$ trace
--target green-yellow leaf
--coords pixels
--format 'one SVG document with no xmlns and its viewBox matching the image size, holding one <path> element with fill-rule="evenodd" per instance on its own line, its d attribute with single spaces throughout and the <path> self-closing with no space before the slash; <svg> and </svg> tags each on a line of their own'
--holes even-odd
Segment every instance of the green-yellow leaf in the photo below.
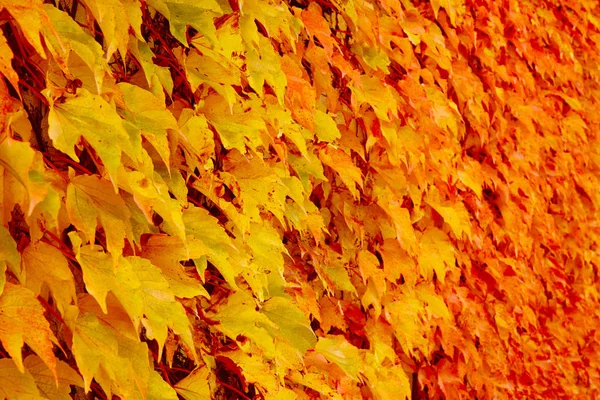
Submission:
<svg viewBox="0 0 600 400">
<path fill-rule="evenodd" d="M 362 367 L 363 362 L 360 355 L 359 349 L 348 342 L 343 336 L 335 335 L 336 336 L 321 337 L 315 347 L 315 351 L 321 354 L 329 361 L 340 367 L 348 376 L 354 380 L 358 380 Z"/>
<path fill-rule="evenodd" d="M 184 214 L 184 222 L 187 230 L 187 234 L 197 239 L 203 243 L 210 252 L 206 255 L 207 259 L 216 267 L 230 285 L 235 288 L 237 287 L 235 280 L 236 273 L 239 271 L 232 263 L 230 255 L 238 252 L 231 239 L 227 234 L 224 228 L 219 224 L 217 219 L 209 214 L 207 210 L 197 207 L 189 207 Z"/>
<path fill-rule="evenodd" d="M 94 74 L 98 89 L 102 86 L 103 76 L 108 69 L 108 65 L 104 57 L 104 53 L 101 46 L 95 41 L 93 36 L 87 33 L 65 12 L 50 4 L 44 4 L 43 9 L 51 21 L 51 27 L 45 26 L 43 31 L 46 44 L 57 62 L 65 72 L 69 72 L 68 63 L 71 49 L 81 59 Z"/>
<path fill-rule="evenodd" d="M 222 14 L 222 10 L 218 2 L 214 0 L 149 0 L 148 4 L 162 14 L 168 19 L 171 32 L 175 38 L 179 40 L 183 45 L 187 46 L 188 42 L 186 37 L 187 25 L 191 26 L 215 42 L 216 42 L 215 31 L 216 31 L 213 20 Z"/>
<path fill-rule="evenodd" d="M 303 312 L 294 305 L 289 299 L 282 297 L 272 297 L 263 304 L 261 311 L 265 315 L 279 327 L 273 334 L 273 336 L 281 336 L 302 354 L 315 345 L 317 341 L 315 335 L 310 327 L 310 322 Z M 271 328 L 266 329 L 273 332 Z"/>
</svg>

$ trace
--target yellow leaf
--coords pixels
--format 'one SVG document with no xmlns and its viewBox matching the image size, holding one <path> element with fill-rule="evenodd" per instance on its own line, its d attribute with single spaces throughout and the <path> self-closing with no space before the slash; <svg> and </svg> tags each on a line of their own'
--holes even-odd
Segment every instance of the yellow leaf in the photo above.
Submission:
<svg viewBox="0 0 600 400">
<path fill-rule="evenodd" d="M 270 321 L 268 317 L 260 312 L 256 311 L 256 302 L 251 295 L 242 290 L 238 290 L 228 298 L 227 303 L 219 308 L 217 313 L 212 316 L 211 318 L 220 322 L 218 329 L 231 338 L 238 341 L 240 348 L 244 349 L 248 347 L 248 343 L 239 342 L 239 337 L 246 337 L 253 341 L 264 353 L 265 357 L 272 359 L 275 353 L 275 349 L 273 339 L 264 326 L 270 326 L 277 329 L 277 325 Z"/>
<path fill-rule="evenodd" d="M 49 18 L 52 24 L 51 26 L 44 26 L 44 35 L 45 43 L 56 61 L 61 67 L 63 71 L 70 75 L 72 71 L 69 71 L 68 61 L 71 61 L 70 52 L 72 49 L 93 73 L 98 91 L 102 86 L 104 75 L 108 70 L 108 65 L 103 52 L 102 48 L 99 43 L 95 41 L 93 36 L 87 33 L 65 12 L 50 4 L 43 4 L 43 10 Z"/>
<path fill-rule="evenodd" d="M 323 355 L 326 359 L 340 367 L 348 376 L 354 380 L 358 380 L 362 368 L 363 362 L 360 355 L 359 349 L 348 342 L 343 336 L 337 335 L 331 335 L 328 337 L 321 337 L 315 347 L 316 352 Z"/>
<path fill-rule="evenodd" d="M 451 227 L 452 231 L 457 239 L 461 239 L 463 233 L 466 233 L 467 237 L 471 238 L 472 233 L 471 230 L 471 226 L 469 214 L 466 208 L 462 202 L 458 201 L 455 203 L 443 202 L 442 204 L 439 200 L 439 196 L 433 192 L 430 192 L 430 194 L 427 198 L 426 202 L 440 214 L 446 223 Z"/>
<path fill-rule="evenodd" d="M 23 1 L 17 0 L 5 0 L 2 5 L 15 19 L 23 32 L 27 40 L 41 57 L 45 59 L 46 55 L 44 48 L 42 45 L 40 34 L 43 28 L 51 30 L 51 23 L 43 8 L 43 0 L 37 0 Z"/>
<path fill-rule="evenodd" d="M 74 149 L 82 136 L 93 147 L 102 161 L 116 188 L 117 171 L 121 163 L 121 153 L 123 152 L 128 155 L 134 160 L 138 158 L 139 150 L 135 150 L 130 140 L 130 136 L 124 128 L 122 119 L 116 112 L 114 107 L 100 96 L 93 94 L 82 88 L 77 91 L 77 95 L 69 97 L 63 102 L 58 103 L 49 97 L 50 107 L 48 118 L 49 127 L 48 133 L 56 148 L 78 161 L 79 161 Z"/>
<path fill-rule="evenodd" d="M 129 294 L 139 296 L 142 306 L 140 316 L 143 314 L 142 322 L 149 338 L 157 340 L 160 354 L 167 337 L 168 328 L 178 335 L 191 352 L 195 354 L 195 349 L 189 320 L 181 303 L 177 301 L 170 288 L 169 282 L 161 273 L 162 271 L 147 260 L 139 257 L 127 257 L 122 259 L 117 276 L 122 282 L 136 279 L 139 283 L 139 294 Z M 208 295 L 199 282 L 195 281 L 197 286 L 202 289 L 202 294 Z M 124 292 L 121 297 L 128 295 Z M 127 270 L 122 273 L 120 269 Z"/>
<path fill-rule="evenodd" d="M 267 326 L 266 329 L 270 331 L 273 337 L 279 336 L 283 338 L 302 354 L 314 346 L 317 341 L 315 335 L 310 326 L 310 322 L 303 312 L 294 305 L 289 299 L 282 297 L 272 297 L 263 304 L 261 311 L 264 314 L 274 323 L 279 327 L 276 331 Z"/>
<path fill-rule="evenodd" d="M 247 46 L 246 52 L 248 81 L 253 89 L 262 97 L 264 91 L 263 86 L 266 81 L 274 90 L 280 104 L 283 105 L 285 91 L 287 83 L 287 79 L 284 73 L 281 69 L 281 57 L 275 51 L 270 41 L 260 34 L 259 39 L 259 45 L 260 53 L 252 46 Z"/>
<path fill-rule="evenodd" d="M 432 0 L 431 5 L 434 12 L 435 18 L 437 18 L 440 7 L 444 8 L 450 18 L 450 21 L 453 26 L 456 26 L 456 19 L 457 15 L 462 16 L 466 12 L 466 8 L 463 0 Z"/>
<path fill-rule="evenodd" d="M 237 288 L 235 277 L 239 270 L 233 262 L 233 253 L 238 253 L 237 249 L 223 227 L 219 225 L 218 220 L 209 214 L 205 209 L 197 207 L 189 207 L 184 214 L 184 220 L 187 231 L 187 234 L 200 241 L 207 248 L 206 257 L 216 267 L 226 280 L 233 288 Z"/>
<path fill-rule="evenodd" d="M 315 126 L 315 132 L 319 140 L 323 142 L 331 142 L 341 137 L 341 134 L 334 119 L 330 115 L 319 110 L 315 109 L 313 114 L 314 118 Z"/>
<path fill-rule="evenodd" d="M 73 231 L 69 235 L 72 242 L 76 258 L 80 265 L 83 273 L 83 278 L 86 285 L 86 289 L 97 301 L 104 313 L 107 312 L 106 296 L 117 284 L 115 267 L 110 254 L 104 252 L 100 247 L 86 246 L 82 247 L 77 235 Z"/>
<path fill-rule="evenodd" d="M 29 143 L 20 142 L 7 137 L 0 144 L 0 166 L 5 167 L 24 188 L 26 195 L 25 202 L 22 208 L 29 217 L 36 205 L 43 201 L 47 194 L 49 189 L 49 185 L 45 180 L 43 174 L 45 169 L 43 163 L 41 154 L 32 149 Z"/>
<path fill-rule="evenodd" d="M 141 131 L 142 136 L 151 143 L 154 148 L 160 155 L 165 165 L 170 167 L 170 146 L 167 135 L 169 129 L 178 131 L 178 125 L 172 113 L 165 108 L 164 102 L 159 99 L 150 92 L 136 86 L 126 83 L 119 83 L 118 85 L 121 90 L 127 109 L 130 113 L 125 113 L 126 120 Z"/>
<path fill-rule="evenodd" d="M 3 293 L 0 299 L 0 341 L 20 371 L 24 371 L 21 352 L 23 344 L 27 344 L 44 362 L 50 369 L 54 377 L 57 377 L 56 360 L 53 350 L 53 344 L 57 342 L 44 315 L 44 309 L 31 291 L 21 286 L 15 285 L 7 282 Z"/>
<path fill-rule="evenodd" d="M 437 276 L 442 283 L 444 282 L 447 268 L 453 268 L 455 265 L 455 249 L 445 233 L 439 229 L 431 227 L 427 228 L 420 240 L 420 244 L 418 262 L 420 267 L 421 275 L 430 281 L 433 277 L 434 270 Z"/>
<path fill-rule="evenodd" d="M 146 394 L 147 395 L 146 400 L 178 400 L 177 392 L 170 385 L 164 381 L 160 375 L 154 370 L 150 371 L 148 391 Z"/>
<path fill-rule="evenodd" d="M 379 267 L 380 263 L 376 256 L 372 253 L 366 250 L 361 250 L 358 255 L 357 260 L 361 275 L 363 279 L 363 283 L 366 283 L 367 279 L 374 276 L 378 275 L 379 271 L 380 271 Z"/>
<path fill-rule="evenodd" d="M 207 36 L 216 42 L 215 29 L 213 19 L 223 14 L 221 7 L 217 1 L 213 0 L 149 0 L 148 4 L 166 17 L 169 22 L 170 30 L 174 37 L 187 47 L 188 43 L 186 36 L 187 26 L 192 26 L 201 33 Z"/>
<path fill-rule="evenodd" d="M 113 256 L 113 261 L 115 262 L 125 245 L 124 241 L 126 237 L 133 238 L 132 228 L 130 220 L 131 214 L 122 197 L 113 191 L 109 182 L 97 176 L 81 175 L 73 178 L 67 189 L 66 207 L 71 223 L 78 229 L 85 233 L 90 243 L 94 243 L 97 220 L 101 222 L 106 238 L 107 249 Z"/>
<path fill-rule="evenodd" d="M 2 358 L 0 361 L 0 399 L 29 400 L 42 400 L 47 398 L 41 396 L 34 379 L 28 371 L 20 371 L 13 360 L 6 358 Z"/>
<path fill-rule="evenodd" d="M 379 78 L 362 75 L 359 81 L 355 82 L 349 87 L 352 91 L 352 104 L 355 111 L 358 111 L 361 104 L 366 103 L 373 107 L 377 117 L 384 121 L 390 121 L 390 118 L 397 109 L 398 104 L 394 96 L 394 92 L 392 88 L 384 83 Z"/>
<path fill-rule="evenodd" d="M 76 386 L 83 387 L 84 383 L 80 375 L 67 364 L 63 361 L 58 360 L 56 365 L 58 384 L 53 374 L 44 363 L 42 359 L 35 355 L 30 355 L 24 361 L 24 365 L 26 369 L 31 375 L 40 391 L 48 400 L 70 400 L 71 386 Z"/>
<path fill-rule="evenodd" d="M 89 391 L 92 379 L 96 379 L 108 395 L 114 391 L 123 398 L 144 398 L 148 388 L 150 370 L 148 349 L 146 344 L 124 336 L 97 316 L 88 312 L 80 312 L 73 306 L 66 314 L 65 320 L 73 334 L 73 341 L 72 350 L 80 372 L 83 376 L 85 389 Z"/>
<path fill-rule="evenodd" d="M 355 185 L 358 184 L 361 189 L 363 184 L 362 177 L 362 173 L 360 169 L 354 165 L 351 157 L 342 150 L 327 146 L 319 151 L 319 157 L 324 164 L 330 167 L 339 174 L 339 176 L 343 183 L 348 187 L 354 198 L 359 198 L 359 193 Z"/>
<path fill-rule="evenodd" d="M 127 12 L 123 4 L 120 0 L 104 0 L 100 1 L 90 1 L 85 4 L 93 15 L 101 28 L 104 38 L 104 45 L 106 48 L 106 61 L 110 60 L 114 52 L 119 50 L 121 57 L 125 57 L 127 53 L 127 45 L 129 38 L 129 24 Z"/>
<path fill-rule="evenodd" d="M 374 391 L 378 394 L 378 398 L 385 399 L 403 400 L 411 398 L 411 387 L 408 375 L 400 365 L 393 365 L 379 370 L 376 376 Z"/>
<path fill-rule="evenodd" d="M 13 86 L 14 88 L 18 88 L 18 84 L 19 78 L 16 72 L 12 67 L 11 63 L 14 57 L 12 50 L 9 47 L 3 32 L 0 32 L 0 73 L 4 75 Z"/>
<path fill-rule="evenodd" d="M 21 274 L 21 255 L 17 249 L 17 245 L 11 236 L 9 231 L 2 225 L 0 223 L 0 295 L 2 294 L 6 280 L 5 272 L 8 267 L 12 273 L 20 279 Z"/>
<path fill-rule="evenodd" d="M 44 242 L 37 243 L 28 245 L 22 253 L 23 271 L 23 277 L 25 282 L 25 286 L 37 295 L 41 295 L 47 297 L 42 290 L 45 284 L 50 290 L 58 308 L 62 313 L 73 302 L 76 300 L 76 294 L 75 285 L 72 274 L 67 261 L 63 254 L 56 248 Z"/>
<path fill-rule="evenodd" d="M 421 332 L 422 323 L 420 319 L 420 313 L 423 309 L 423 303 L 417 298 L 410 294 L 403 294 L 395 297 L 395 301 L 385 305 L 385 316 L 392 326 L 394 331 L 394 334 L 406 354 L 415 354 L 415 349 L 420 349 L 427 354 L 428 342 Z"/>
<path fill-rule="evenodd" d="M 201 366 L 192 371 L 189 375 L 177 383 L 174 388 L 178 394 L 186 400 L 209 400 L 212 398 L 211 393 L 211 389 L 209 385 L 209 378 L 210 370 L 205 366 Z"/>
<path fill-rule="evenodd" d="M 386 239 L 381 247 L 378 248 L 383 260 L 383 266 L 387 279 L 394 282 L 402 276 L 406 284 L 410 287 L 415 286 L 418 275 L 415 262 L 404 249 L 403 250 L 398 241 L 393 239 Z"/>
<path fill-rule="evenodd" d="M 469 160 L 464 160 L 461 164 L 457 173 L 458 178 L 464 185 L 472 190 L 477 196 L 480 200 L 482 197 L 482 188 L 484 180 L 483 175 L 481 171 L 481 165 L 475 161 Z"/>
<path fill-rule="evenodd" d="M 428 313 L 447 320 L 451 319 L 450 313 L 443 299 L 436 294 L 433 289 L 424 285 L 420 285 L 416 292 L 418 298 L 427 304 Z"/>
</svg>

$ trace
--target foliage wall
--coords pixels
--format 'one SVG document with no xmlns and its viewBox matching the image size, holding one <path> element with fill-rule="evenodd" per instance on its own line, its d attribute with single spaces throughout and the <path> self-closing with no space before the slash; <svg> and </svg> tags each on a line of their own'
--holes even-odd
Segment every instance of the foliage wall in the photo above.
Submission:
<svg viewBox="0 0 600 400">
<path fill-rule="evenodd" d="M 3 0 L 0 4 L 0 194 L 0 399 L 118 398 L 123 399 L 426 399 L 597 398 L 600 394 L 599 220 L 600 122 L 600 11 L 597 1 L 433 0 L 140 0 Z"/>
</svg>

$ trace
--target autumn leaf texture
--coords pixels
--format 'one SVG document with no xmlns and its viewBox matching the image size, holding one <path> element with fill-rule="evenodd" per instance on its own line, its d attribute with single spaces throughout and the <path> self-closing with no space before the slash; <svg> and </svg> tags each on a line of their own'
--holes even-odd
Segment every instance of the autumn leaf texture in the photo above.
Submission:
<svg viewBox="0 0 600 400">
<path fill-rule="evenodd" d="M 0 399 L 202 400 L 417 399 L 600 399 L 600 136 L 600 6 L 597 1 L 449 0 L 0 0 Z"/>
</svg>

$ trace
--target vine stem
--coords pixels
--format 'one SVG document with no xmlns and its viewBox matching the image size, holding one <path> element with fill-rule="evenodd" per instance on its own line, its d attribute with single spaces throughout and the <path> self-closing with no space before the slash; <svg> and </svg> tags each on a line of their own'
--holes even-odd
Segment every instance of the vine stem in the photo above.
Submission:
<svg viewBox="0 0 600 400">
<path fill-rule="evenodd" d="M 65 322 L 60 314 L 42 297 L 38 295 L 37 298 L 40 303 L 44 306 L 44 308 L 58 320 L 59 320 L 63 325 Z"/>
<path fill-rule="evenodd" d="M 243 397 L 242 398 L 247 400 L 251 400 L 247 395 L 238 389 L 233 386 L 221 381 L 217 379 L 216 382 L 216 383 L 229 389 L 235 392 L 239 395 Z"/>
</svg>

